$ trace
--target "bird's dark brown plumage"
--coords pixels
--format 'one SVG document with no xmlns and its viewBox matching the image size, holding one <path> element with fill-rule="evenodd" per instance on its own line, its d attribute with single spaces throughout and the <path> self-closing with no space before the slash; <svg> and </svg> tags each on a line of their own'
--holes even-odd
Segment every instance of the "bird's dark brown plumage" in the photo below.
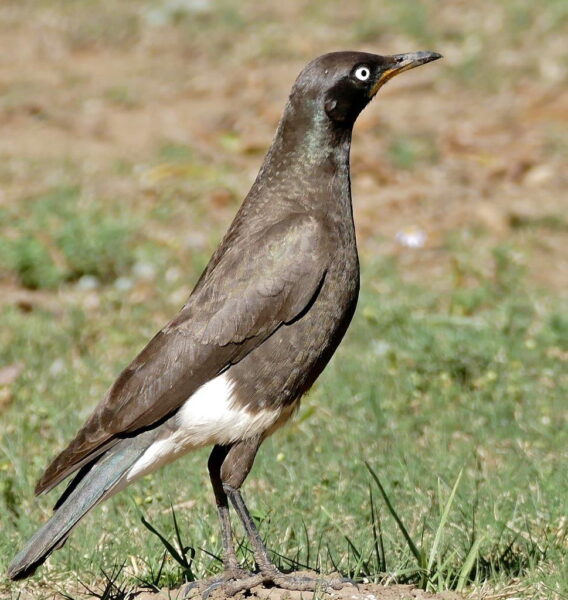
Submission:
<svg viewBox="0 0 568 600">
<path fill-rule="evenodd" d="M 318 221 L 308 215 L 297 213 L 253 231 L 248 230 L 231 244 L 213 267 L 208 269 L 181 312 L 158 334 L 122 373 L 73 441 L 50 465 L 36 488 L 37 494 L 50 489 L 82 465 L 85 458 L 94 458 L 101 449 L 105 450 L 123 434 L 129 434 L 159 422 L 172 413 L 202 385 L 232 364 L 236 364 L 284 324 L 292 322 L 305 309 L 321 285 L 326 271 L 328 256 L 328 241 Z M 259 260 L 259 247 L 266 251 Z"/>
<path fill-rule="evenodd" d="M 27 577 L 55 547 L 61 544 L 78 521 L 92 506 L 130 482 L 129 475 L 154 447 L 158 466 L 169 439 L 174 459 L 181 443 L 175 436 L 189 426 L 184 411 L 198 393 L 224 373 L 223 383 L 229 386 L 226 410 L 232 416 L 207 438 L 215 446 L 209 466 L 222 526 L 225 568 L 235 577 L 238 569 L 230 534 L 227 497 L 231 500 L 250 538 L 261 575 L 282 586 L 294 585 L 296 589 L 310 589 L 297 582 L 286 584 L 269 560 L 239 491 L 262 441 L 291 416 L 300 399 L 323 370 L 344 335 L 354 313 L 359 289 L 359 268 L 351 203 L 349 161 L 352 127 L 358 115 L 385 81 L 399 72 L 440 57 L 434 53 L 417 53 L 387 57 L 357 52 L 340 52 L 321 56 L 308 65 L 296 80 L 274 139 L 257 178 L 228 231 L 180 313 L 162 329 L 120 375 L 70 445 L 49 466 L 36 487 L 37 494 L 47 491 L 75 472 L 80 471 L 57 504 L 55 517 L 36 534 L 10 567 L 11 578 Z M 236 425 L 243 414 L 255 426 Z"/>
</svg>

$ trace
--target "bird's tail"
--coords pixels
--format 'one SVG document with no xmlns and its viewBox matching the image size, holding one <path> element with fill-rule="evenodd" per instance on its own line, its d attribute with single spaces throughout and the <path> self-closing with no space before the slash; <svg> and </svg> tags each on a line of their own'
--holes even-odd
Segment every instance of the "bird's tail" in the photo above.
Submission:
<svg viewBox="0 0 568 600">
<path fill-rule="evenodd" d="M 63 545 L 71 531 L 90 509 L 103 500 L 122 489 L 123 477 L 153 441 L 153 431 L 147 431 L 134 437 L 122 440 L 98 459 L 90 469 L 79 473 L 63 496 L 62 501 L 57 503 L 53 516 L 37 531 L 13 560 L 8 570 L 8 577 L 13 580 L 23 579 L 32 575 L 51 553 Z"/>
</svg>

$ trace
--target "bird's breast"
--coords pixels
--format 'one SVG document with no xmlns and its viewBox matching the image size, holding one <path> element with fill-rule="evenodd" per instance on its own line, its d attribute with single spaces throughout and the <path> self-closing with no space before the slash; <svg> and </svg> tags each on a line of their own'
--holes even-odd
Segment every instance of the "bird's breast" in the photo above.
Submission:
<svg viewBox="0 0 568 600">
<path fill-rule="evenodd" d="M 330 266 L 320 290 L 313 302 L 298 319 L 282 326 L 263 343 L 230 369 L 240 403 L 254 413 L 284 407 L 297 407 L 297 401 L 309 389 L 328 363 L 343 337 L 352 318 L 356 306 L 359 289 L 359 268 L 356 253 L 342 252 L 330 259 Z"/>
</svg>

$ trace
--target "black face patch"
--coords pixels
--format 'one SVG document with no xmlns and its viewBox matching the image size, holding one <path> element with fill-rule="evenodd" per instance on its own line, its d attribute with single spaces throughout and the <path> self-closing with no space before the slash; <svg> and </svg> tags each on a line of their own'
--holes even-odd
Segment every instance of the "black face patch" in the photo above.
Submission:
<svg viewBox="0 0 568 600">
<path fill-rule="evenodd" d="M 331 88 L 326 92 L 325 107 L 326 114 L 334 121 L 348 124 L 352 124 L 369 101 L 367 86 L 355 81 L 349 76 L 341 79 Z"/>
</svg>

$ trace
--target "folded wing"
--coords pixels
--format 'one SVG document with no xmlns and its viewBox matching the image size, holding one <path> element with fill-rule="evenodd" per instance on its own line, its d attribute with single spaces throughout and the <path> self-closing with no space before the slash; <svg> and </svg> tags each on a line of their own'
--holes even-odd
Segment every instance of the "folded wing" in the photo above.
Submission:
<svg viewBox="0 0 568 600">
<path fill-rule="evenodd" d="M 120 439 L 157 425 L 170 416 L 202 385 L 255 349 L 279 328 L 300 318 L 316 297 L 324 279 L 329 259 L 325 232 L 316 220 L 306 215 L 293 215 L 250 237 L 240 236 L 216 255 L 215 263 L 209 265 L 198 285 L 179 314 L 155 336 L 135 359 L 120 375 L 69 446 L 53 460 L 36 486 L 36 494 L 48 491 L 80 467 L 94 460 Z"/>
</svg>

